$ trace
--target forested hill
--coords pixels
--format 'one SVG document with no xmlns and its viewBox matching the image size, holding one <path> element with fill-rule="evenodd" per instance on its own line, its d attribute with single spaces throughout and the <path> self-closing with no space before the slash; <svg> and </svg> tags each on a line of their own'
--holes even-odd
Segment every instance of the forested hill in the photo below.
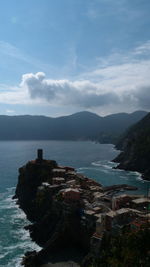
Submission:
<svg viewBox="0 0 150 267">
<path fill-rule="evenodd" d="M 29 115 L 19 116 L 8 116 L 0 115 L 0 140 L 90 140 L 95 140 L 99 141 L 103 143 L 111 143 L 130 126 L 138 121 L 142 118 L 147 114 L 145 111 L 137 111 L 131 114 L 123 113 L 115 114 L 104 117 L 101 117 L 93 113 L 89 112 L 81 112 L 77 113 L 67 116 L 55 118 L 48 117 L 42 116 L 33 116 Z"/>
<path fill-rule="evenodd" d="M 145 116 L 145 117 L 132 127 L 130 128 L 126 134 L 120 141 L 117 145 L 117 148 L 123 150 L 123 152 L 119 154 L 119 155 L 114 161 L 119 163 L 118 168 L 128 170 L 141 172 L 144 178 L 148 180 L 150 180 L 150 113 Z"/>
</svg>

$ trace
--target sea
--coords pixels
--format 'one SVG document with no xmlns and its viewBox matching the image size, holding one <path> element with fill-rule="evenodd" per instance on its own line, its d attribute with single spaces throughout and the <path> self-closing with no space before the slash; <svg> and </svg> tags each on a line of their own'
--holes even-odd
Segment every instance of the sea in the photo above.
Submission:
<svg viewBox="0 0 150 267">
<path fill-rule="evenodd" d="M 88 141 L 5 141 L 1 141 L 0 144 L 0 266 L 15 267 L 21 266 L 21 261 L 25 252 L 33 250 L 40 250 L 41 248 L 35 243 L 31 241 L 28 231 L 23 230 L 25 225 L 29 224 L 29 222 L 26 218 L 25 214 L 21 211 L 17 205 L 15 200 L 12 200 L 17 182 L 18 178 L 18 168 L 24 165 L 28 161 L 36 158 L 36 152 L 38 148 L 42 148 L 44 152 L 44 158 L 49 159 L 56 160 L 59 165 L 70 166 L 75 167 L 77 171 L 86 175 L 89 177 L 94 179 L 105 186 L 115 184 L 126 184 L 133 185 L 138 187 L 138 191 L 132 192 L 137 194 L 147 194 L 149 185 L 150 183 L 141 179 L 141 175 L 136 172 L 129 172 L 112 168 L 117 165 L 110 160 L 116 157 L 119 153 L 112 144 L 101 144 Z"/>
</svg>

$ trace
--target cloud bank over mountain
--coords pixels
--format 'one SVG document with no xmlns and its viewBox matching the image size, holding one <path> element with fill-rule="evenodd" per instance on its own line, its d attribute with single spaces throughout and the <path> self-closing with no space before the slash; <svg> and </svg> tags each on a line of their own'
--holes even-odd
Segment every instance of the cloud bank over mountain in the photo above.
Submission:
<svg viewBox="0 0 150 267">
<path fill-rule="evenodd" d="M 40 99 L 44 99 L 51 104 L 54 101 L 61 105 L 73 105 L 88 108 L 106 105 L 112 103 L 116 103 L 120 100 L 115 92 L 108 92 L 103 90 L 98 83 L 94 83 L 87 80 L 80 81 L 58 80 L 46 79 L 45 74 L 40 72 L 32 75 L 32 73 L 23 75 L 21 86 L 27 88 L 32 99 L 38 98 Z"/>
<path fill-rule="evenodd" d="M 45 101 L 50 104 L 62 105 L 72 105 L 78 107 L 93 109 L 94 108 L 112 109 L 113 111 L 118 108 L 118 112 L 121 108 L 125 111 L 139 109 L 149 109 L 150 99 L 150 81 L 149 76 L 150 60 L 143 60 L 142 62 L 137 60 L 132 60 L 129 62 L 123 62 L 118 64 L 114 64 L 99 68 L 88 73 L 84 73 L 82 77 L 73 81 L 67 79 L 65 80 L 61 80 L 47 79 L 46 75 L 41 72 L 34 74 L 32 73 L 23 75 L 21 85 L 22 88 L 26 88 L 28 91 L 31 99 Z"/>
<path fill-rule="evenodd" d="M 0 103 L 16 104 L 49 106 L 62 107 L 72 107 L 76 108 L 76 111 L 84 109 L 102 114 L 106 114 L 118 112 L 131 112 L 138 109 L 143 109 L 150 110 L 150 77 L 149 79 L 150 61 L 149 55 L 150 47 L 150 43 L 149 41 L 137 47 L 132 51 L 131 51 L 125 55 L 116 53 L 113 54 L 107 58 L 99 58 L 97 65 L 95 68 L 83 73 L 79 76 L 74 77 L 74 79 L 69 78 L 67 79 L 55 79 L 47 77 L 44 72 L 28 73 L 22 75 L 21 83 L 17 86 L 7 88 L 0 93 Z"/>
</svg>

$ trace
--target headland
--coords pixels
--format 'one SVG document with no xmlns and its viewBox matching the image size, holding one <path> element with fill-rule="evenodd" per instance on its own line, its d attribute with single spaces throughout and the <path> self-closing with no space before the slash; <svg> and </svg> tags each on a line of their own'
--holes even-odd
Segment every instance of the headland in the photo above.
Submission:
<svg viewBox="0 0 150 267">
<path fill-rule="evenodd" d="M 117 234 L 125 227 L 137 229 L 148 222 L 150 217 L 148 210 L 150 202 L 148 196 L 131 195 L 126 193 L 127 190 L 136 190 L 137 188 L 126 184 L 103 187 L 100 183 L 77 172 L 73 167 L 63 166 L 59 166 L 56 161 L 43 159 L 43 153 L 42 149 L 38 149 L 37 158 L 29 162 L 24 166 L 19 169 L 19 176 L 15 196 L 20 207 L 26 214 L 31 224 L 25 227 L 30 233 L 31 239 L 42 247 L 39 252 L 33 251 L 26 253 L 21 264 L 34 267 L 43 266 L 49 263 L 47 266 L 59 266 L 59 262 L 62 262 L 62 266 L 67 266 L 67 262 L 73 262 L 74 266 L 90 266 L 90 257 L 98 257 L 104 237 L 108 236 L 112 234 Z"/>
</svg>

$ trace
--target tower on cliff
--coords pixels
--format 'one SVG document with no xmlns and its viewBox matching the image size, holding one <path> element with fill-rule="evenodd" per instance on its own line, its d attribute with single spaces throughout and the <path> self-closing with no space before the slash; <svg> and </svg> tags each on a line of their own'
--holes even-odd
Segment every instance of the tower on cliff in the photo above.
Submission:
<svg viewBox="0 0 150 267">
<path fill-rule="evenodd" d="M 39 163 L 41 163 L 43 160 L 43 149 L 38 149 L 37 152 L 37 157 L 36 161 Z"/>
</svg>

